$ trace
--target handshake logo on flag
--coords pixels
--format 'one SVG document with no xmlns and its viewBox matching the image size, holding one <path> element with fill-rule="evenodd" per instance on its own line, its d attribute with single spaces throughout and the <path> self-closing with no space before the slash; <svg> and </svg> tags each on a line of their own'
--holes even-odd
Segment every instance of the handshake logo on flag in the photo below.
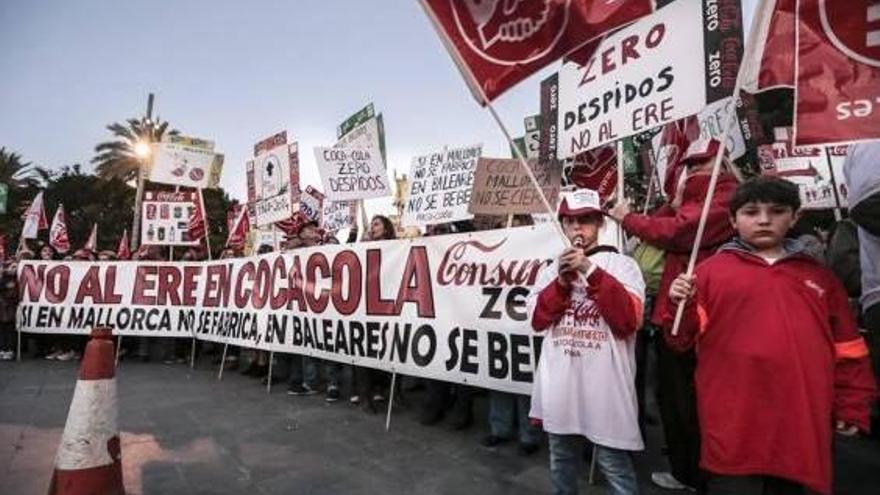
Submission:
<svg viewBox="0 0 880 495">
<path fill-rule="evenodd" d="M 845 2 L 824 0 L 819 0 L 820 17 L 824 31 L 833 44 L 847 56 L 859 62 L 875 67 L 880 67 L 880 0 L 853 0 Z"/>
<path fill-rule="evenodd" d="M 571 0 L 564 0 L 565 8 L 551 8 L 551 3 L 559 0 L 449 0 L 459 30 L 472 49 L 482 57 L 495 63 L 509 65 L 528 62 L 543 56 L 556 45 L 567 25 Z"/>
</svg>

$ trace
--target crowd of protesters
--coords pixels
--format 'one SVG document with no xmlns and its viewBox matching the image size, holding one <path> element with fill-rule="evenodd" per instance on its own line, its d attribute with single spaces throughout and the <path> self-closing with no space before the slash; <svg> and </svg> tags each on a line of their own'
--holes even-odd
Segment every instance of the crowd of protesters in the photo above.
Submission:
<svg viewBox="0 0 880 495">
<path fill-rule="evenodd" d="M 644 449 L 647 381 L 654 381 L 670 470 L 652 473 L 650 481 L 666 489 L 715 494 L 831 493 L 833 435 L 867 434 L 877 422 L 876 396 L 880 327 L 880 144 L 853 145 L 845 166 L 849 205 L 848 217 L 837 221 L 815 212 L 803 214 L 797 186 L 780 178 L 764 177 L 743 181 L 725 158 L 699 246 L 695 276 L 685 274 L 710 180 L 711 166 L 719 143 L 712 143 L 688 151 L 665 183 L 666 204 L 644 214 L 631 211 L 625 202 L 605 210 L 592 190 L 565 192 L 557 216 L 571 245 L 561 253 L 545 253 L 556 261 L 541 273 L 528 302 L 532 328 L 545 336 L 531 397 L 489 391 L 488 434 L 481 443 L 488 448 L 515 441 L 522 456 L 538 452 L 546 432 L 554 494 L 576 494 L 581 462 L 591 452 L 614 494 L 637 494 L 640 488 L 630 453 Z M 236 370 L 261 382 L 285 382 L 290 396 L 323 395 L 329 403 L 344 398 L 371 414 L 392 396 L 402 403 L 414 388 L 422 388 L 419 421 L 428 427 L 447 419 L 453 429 L 464 429 L 474 424 L 473 401 L 480 391 L 472 387 L 425 379 L 391 380 L 389 373 L 290 354 L 274 356 L 268 352 L 193 342 L 225 369 Z M 0 360 L 13 358 L 16 297 L 16 262 L 28 259 L 59 259 L 51 246 L 43 245 L 35 252 L 25 249 L 4 265 L 0 285 Z M 161 345 L 164 363 L 187 362 L 190 339 L 131 338 L 121 348 L 126 355 L 149 361 L 152 345 Z M 30 336 L 32 351 L 46 359 L 65 361 L 79 358 L 84 337 Z M 313 223 L 304 223 L 289 233 L 281 247 L 284 251 L 340 242 Z M 598 243 L 598 232 L 611 221 L 617 222 L 631 239 L 626 254 Z M 390 219 L 376 215 L 358 240 L 365 243 L 397 238 Z M 434 236 L 473 231 L 475 224 L 467 221 L 429 226 L 423 235 Z M 167 260 L 168 250 L 152 246 L 135 252 L 133 260 Z M 65 260 L 115 260 L 116 253 L 79 250 Z M 206 258 L 200 249 L 188 249 L 178 260 L 195 261 Z M 526 214 L 495 226 L 528 225 L 532 219 Z M 224 248 L 219 258 L 242 257 L 242 252 Z M 273 246 L 259 246 L 257 254 L 273 251 Z M 589 346 L 589 339 L 597 339 L 606 345 Z M 345 242 L 358 242 L 357 230 Z M 681 305 L 681 323 L 674 323 Z"/>
</svg>

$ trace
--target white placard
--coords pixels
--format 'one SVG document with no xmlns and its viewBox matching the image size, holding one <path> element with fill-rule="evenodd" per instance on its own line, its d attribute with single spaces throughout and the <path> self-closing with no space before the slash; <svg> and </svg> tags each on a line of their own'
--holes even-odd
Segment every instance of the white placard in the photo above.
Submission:
<svg viewBox="0 0 880 495">
<path fill-rule="evenodd" d="M 383 197 L 391 195 L 387 174 L 378 148 L 324 147 L 316 147 L 314 150 L 317 164 L 322 179 L 324 194 L 328 200 L 337 201 L 343 201 Z"/>
<path fill-rule="evenodd" d="M 572 61 L 565 62 L 559 73 L 558 158 L 564 159 L 597 147 L 700 112 L 707 103 L 703 17 L 701 0 L 675 2 L 606 38 L 584 66 Z"/>
<path fill-rule="evenodd" d="M 423 226 L 474 218 L 468 211 L 476 167 L 481 154 L 482 145 L 473 145 L 467 147 L 452 149 L 444 149 L 438 152 L 413 158 L 409 178 L 410 183 L 401 224 L 405 227 L 410 226 Z"/>
</svg>

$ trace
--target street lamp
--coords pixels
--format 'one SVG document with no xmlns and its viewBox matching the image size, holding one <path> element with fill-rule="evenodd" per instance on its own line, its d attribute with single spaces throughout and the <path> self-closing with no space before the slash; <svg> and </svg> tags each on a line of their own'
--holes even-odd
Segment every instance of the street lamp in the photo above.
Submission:
<svg viewBox="0 0 880 495">
<path fill-rule="evenodd" d="M 151 151 L 149 144 L 143 141 L 139 141 L 135 144 L 134 149 L 135 153 L 139 158 L 144 159 L 149 157 Z"/>
</svg>

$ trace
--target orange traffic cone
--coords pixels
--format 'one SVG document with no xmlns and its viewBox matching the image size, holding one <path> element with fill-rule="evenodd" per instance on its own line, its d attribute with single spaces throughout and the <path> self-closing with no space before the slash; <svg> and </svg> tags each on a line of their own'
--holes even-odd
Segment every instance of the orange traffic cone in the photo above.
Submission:
<svg viewBox="0 0 880 495">
<path fill-rule="evenodd" d="M 115 374 L 114 351 L 111 328 L 94 328 L 86 347 L 63 435 L 56 457 L 49 495 L 124 495 L 121 465 L 121 453 L 117 422 L 118 415 Z"/>
</svg>

